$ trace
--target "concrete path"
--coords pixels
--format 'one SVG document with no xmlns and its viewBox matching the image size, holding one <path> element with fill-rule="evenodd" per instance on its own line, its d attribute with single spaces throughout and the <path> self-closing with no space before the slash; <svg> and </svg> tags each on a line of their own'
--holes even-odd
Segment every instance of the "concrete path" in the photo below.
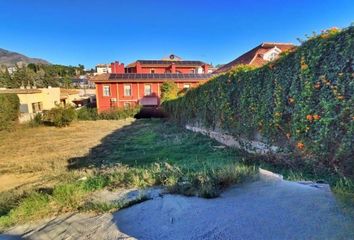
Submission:
<svg viewBox="0 0 354 240">
<path fill-rule="evenodd" d="M 276 177 L 264 178 L 259 181 L 231 188 L 215 199 L 205 199 L 194 197 L 187 197 L 176 195 L 156 195 L 153 199 L 119 211 L 113 214 L 105 214 L 98 216 L 90 216 L 82 214 L 67 215 L 35 228 L 27 228 L 24 232 L 24 226 L 15 228 L 6 233 L 2 238 L 21 236 L 31 239 L 169 239 L 267 239 L 354 239 L 354 229 L 353 220 L 343 214 L 328 186 L 324 184 L 301 183 L 284 181 Z"/>
</svg>

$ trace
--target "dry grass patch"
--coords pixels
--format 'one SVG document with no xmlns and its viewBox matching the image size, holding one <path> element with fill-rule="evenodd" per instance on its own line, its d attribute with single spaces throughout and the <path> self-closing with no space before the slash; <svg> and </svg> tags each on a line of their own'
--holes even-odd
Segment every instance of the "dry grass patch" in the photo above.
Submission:
<svg viewBox="0 0 354 240">
<path fill-rule="evenodd" d="M 0 192 L 22 185 L 39 183 L 44 179 L 51 179 L 67 172 L 68 159 L 84 156 L 88 154 L 90 149 L 100 144 L 102 138 L 123 127 L 131 124 L 134 120 L 129 118 L 128 120 L 106 121 L 107 120 L 97 121 L 88 121 L 74 122 L 71 126 L 64 128 L 58 128 L 42 126 L 35 128 L 30 128 L 26 126 L 21 126 L 13 132 L 1 132 L 0 137 L 0 173 L 1 177 L 0 186 Z"/>
</svg>

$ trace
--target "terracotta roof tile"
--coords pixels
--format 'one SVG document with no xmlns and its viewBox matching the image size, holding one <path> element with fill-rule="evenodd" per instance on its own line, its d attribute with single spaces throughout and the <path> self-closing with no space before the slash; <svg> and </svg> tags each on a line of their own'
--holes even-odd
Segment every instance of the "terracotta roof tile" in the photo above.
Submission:
<svg viewBox="0 0 354 240">
<path fill-rule="evenodd" d="M 254 66 L 255 67 L 259 67 L 269 62 L 269 61 L 263 59 L 263 54 L 264 54 L 275 47 L 279 48 L 282 52 L 291 50 L 295 48 L 295 45 L 294 45 L 290 43 L 275 43 L 265 42 L 250 50 L 234 60 L 226 64 L 215 71 L 212 73 L 221 73 L 226 72 L 230 70 L 234 67 L 241 64 L 246 65 Z"/>
</svg>

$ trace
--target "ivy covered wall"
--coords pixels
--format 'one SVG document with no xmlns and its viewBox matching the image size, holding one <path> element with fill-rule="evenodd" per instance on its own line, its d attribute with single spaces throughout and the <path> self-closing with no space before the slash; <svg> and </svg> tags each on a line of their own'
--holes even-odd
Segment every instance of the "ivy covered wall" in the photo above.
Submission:
<svg viewBox="0 0 354 240">
<path fill-rule="evenodd" d="M 210 129 L 216 129 L 235 136 L 253 140 L 261 135 L 262 141 L 272 145 L 282 146 L 282 151 L 290 156 L 301 155 L 301 161 L 317 168 L 327 168 L 348 176 L 353 176 L 354 162 L 354 51 L 354 27 L 350 27 L 344 30 L 331 29 L 309 39 L 294 51 L 283 55 L 280 59 L 276 61 L 257 69 L 253 69 L 247 66 L 239 66 L 227 73 L 216 77 L 200 87 L 190 90 L 185 96 L 164 103 L 163 107 L 170 116 L 182 124 L 198 124 Z"/>
</svg>

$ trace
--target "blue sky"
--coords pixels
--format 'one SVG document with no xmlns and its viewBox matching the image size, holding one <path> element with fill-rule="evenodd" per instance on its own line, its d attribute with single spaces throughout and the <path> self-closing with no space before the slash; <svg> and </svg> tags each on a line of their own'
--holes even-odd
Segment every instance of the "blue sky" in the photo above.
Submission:
<svg viewBox="0 0 354 240">
<path fill-rule="evenodd" d="M 319 32 L 332 26 L 347 27 L 354 21 L 354 0 L 266 0 L 262 1 L 254 0 L 215 0 L 188 0 L 77 0 L 0 0 L 0 48 L 16 51 L 32 57 L 39 57 L 54 63 L 69 65 L 83 64 L 87 67 L 92 67 L 97 63 L 107 63 L 118 60 L 127 64 L 137 59 L 159 59 L 171 53 L 175 54 L 189 60 L 202 60 L 212 64 L 225 63 L 231 60 L 264 41 L 292 42 L 297 44 L 297 37 L 305 38 L 305 34 L 310 34 L 314 31 Z"/>
</svg>

